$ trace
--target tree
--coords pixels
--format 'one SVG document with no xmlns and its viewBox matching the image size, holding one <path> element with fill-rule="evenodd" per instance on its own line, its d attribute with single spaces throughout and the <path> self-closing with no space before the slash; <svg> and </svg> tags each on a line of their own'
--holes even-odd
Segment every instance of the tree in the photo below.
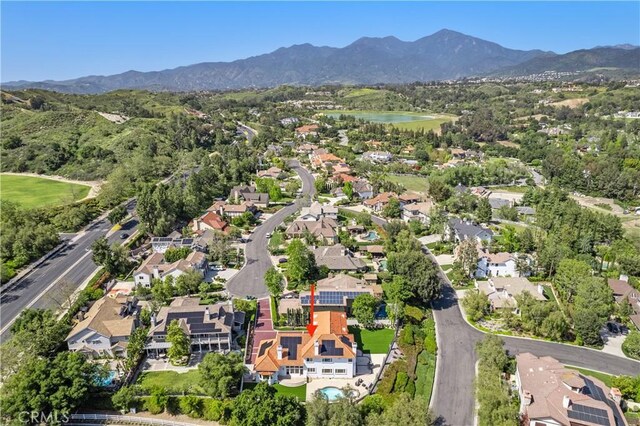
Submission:
<svg viewBox="0 0 640 426">
<path fill-rule="evenodd" d="M 594 346 L 600 344 L 601 340 L 599 333 L 602 325 L 596 313 L 590 310 L 579 310 L 574 313 L 574 325 L 576 333 L 584 344 L 590 345 Z"/>
<path fill-rule="evenodd" d="M 471 290 L 467 292 L 462 300 L 462 304 L 468 317 L 473 321 L 478 321 L 485 317 L 484 316 L 489 314 L 490 310 L 490 303 L 487 295 L 481 291 Z"/>
<path fill-rule="evenodd" d="M 82 354 L 75 352 L 65 352 L 58 353 L 54 359 L 50 360 L 43 358 L 30 358 L 23 363 L 17 372 L 5 380 L 0 391 L 0 407 L 5 417 L 18 420 L 20 413 L 29 412 L 48 413 L 69 413 L 75 410 L 93 391 L 95 381 L 104 375 L 104 371 L 102 367 L 94 363 L 87 362 Z"/>
<path fill-rule="evenodd" d="M 263 382 L 257 385 L 254 389 L 244 391 L 235 399 L 230 422 L 230 426 L 261 426 L 265 425 L 282 426 L 302 426 L 304 423 L 305 413 L 304 408 L 300 402 L 294 397 L 277 394 L 276 389 Z"/>
<path fill-rule="evenodd" d="M 171 344 L 167 352 L 169 359 L 174 365 L 183 363 L 185 358 L 189 356 L 191 344 L 189 338 L 179 324 L 178 320 L 174 320 L 168 325 L 167 332 L 166 341 Z"/>
<path fill-rule="evenodd" d="M 631 358 L 640 359 L 640 332 L 633 330 L 629 334 L 625 340 L 622 345 L 622 349 L 625 355 Z M 640 397 L 640 390 L 638 393 Z"/>
<path fill-rule="evenodd" d="M 574 302 L 574 312 L 577 313 L 581 311 L 589 311 L 593 312 L 597 315 L 600 328 L 607 321 L 614 310 L 614 301 L 612 291 L 603 279 L 595 277 L 589 277 L 579 282 Z"/>
<path fill-rule="evenodd" d="M 289 258 L 288 258 L 286 274 L 290 283 L 295 284 L 305 283 L 312 278 L 316 266 L 315 263 L 315 258 L 313 254 L 304 244 L 300 239 L 293 239 L 288 246 L 286 251 Z"/>
<path fill-rule="evenodd" d="M 350 182 L 345 182 L 343 185 L 343 191 L 349 200 L 352 200 L 354 195 L 354 191 L 352 182 L 348 181 Z"/>
<path fill-rule="evenodd" d="M 314 185 L 316 192 L 320 193 L 324 192 L 326 188 L 327 182 L 326 178 L 322 177 L 320 177 L 315 180 Z"/>
<path fill-rule="evenodd" d="M 95 263 L 104 267 L 106 272 L 112 275 L 118 275 L 126 273 L 129 269 L 130 265 L 128 258 L 128 250 L 123 246 L 114 243 L 110 248 L 106 237 L 99 237 L 92 245 L 92 258 Z"/>
<path fill-rule="evenodd" d="M 388 203 L 383 209 L 383 216 L 390 218 L 400 218 L 402 212 L 401 205 L 398 199 L 394 198 L 390 198 Z"/>
<path fill-rule="evenodd" d="M 571 304 L 575 295 L 576 295 L 579 283 L 591 277 L 591 268 L 584 262 L 572 259 L 564 259 L 559 262 L 556 274 L 554 278 L 554 284 L 562 300 Z"/>
<path fill-rule="evenodd" d="M 469 238 L 462 241 L 458 248 L 458 261 L 460 262 L 461 266 L 465 273 L 469 277 L 473 277 L 475 274 L 477 269 L 478 261 L 479 254 L 478 253 L 477 240 Z"/>
<path fill-rule="evenodd" d="M 171 247 L 165 251 L 164 256 L 164 260 L 168 263 L 172 263 L 185 258 L 191 253 L 191 249 L 188 247 L 175 248 Z"/>
<path fill-rule="evenodd" d="M 353 425 L 355 426 L 364 425 L 364 420 L 363 415 L 354 401 L 350 398 L 341 398 L 334 402 L 330 402 L 321 394 L 317 392 L 313 399 L 306 404 L 307 418 L 306 426 L 330 426 Z"/>
<path fill-rule="evenodd" d="M 391 252 L 388 256 L 388 269 L 390 273 L 402 276 L 406 281 L 415 297 L 427 303 L 439 296 L 441 288 L 441 284 L 434 266 L 426 255 L 420 251 L 412 251 L 410 252 Z"/>
<path fill-rule="evenodd" d="M 242 357 L 239 353 L 231 353 L 225 356 L 224 354 L 209 352 L 203 359 L 198 367 L 201 377 L 201 384 L 210 396 L 222 399 L 235 395 L 239 392 L 240 381 L 245 369 Z"/>
<path fill-rule="evenodd" d="M 294 179 L 292 180 L 288 181 L 285 187 L 286 192 L 292 195 L 296 195 L 294 194 L 300 189 L 301 185 L 299 180 Z"/>
<path fill-rule="evenodd" d="M 224 233 L 215 231 L 213 235 L 212 239 L 208 246 L 209 260 L 213 262 L 217 262 L 221 264 L 226 266 L 230 262 L 230 258 L 229 253 L 231 249 L 230 241 L 228 236 Z"/>
<path fill-rule="evenodd" d="M 51 357 L 56 353 L 63 343 L 70 329 L 69 325 L 63 321 L 57 321 L 52 311 L 40 309 L 25 309 L 18 317 L 11 327 L 12 338 L 10 344 L 19 346 L 24 351 L 25 355 Z"/>
<path fill-rule="evenodd" d="M 443 180 L 431 177 L 428 181 L 428 192 L 431 197 L 437 202 L 443 202 L 447 200 L 451 195 L 451 187 L 444 182 Z"/>
<path fill-rule="evenodd" d="M 490 366 L 500 371 L 504 371 L 509 362 L 509 359 L 504 348 L 504 341 L 499 336 L 491 334 L 486 334 L 483 339 L 476 344 L 476 353 L 480 363 Z"/>
<path fill-rule="evenodd" d="M 114 407 L 120 410 L 123 414 L 129 411 L 135 404 L 137 400 L 137 389 L 133 386 L 123 386 L 112 396 L 111 400 Z"/>
<path fill-rule="evenodd" d="M 284 288 L 284 278 L 282 274 L 273 266 L 266 271 L 264 279 L 266 285 L 270 292 L 274 297 L 279 296 L 282 292 Z"/>
<path fill-rule="evenodd" d="M 124 205 L 119 205 L 112 209 L 108 216 L 108 219 L 110 223 L 114 225 L 118 223 L 126 217 L 128 213 L 127 210 Z"/>
<path fill-rule="evenodd" d="M 395 426 L 399 425 L 408 426 L 432 426 L 434 422 L 426 401 L 423 397 L 417 396 L 412 399 L 410 395 L 406 393 L 401 393 L 395 399 L 391 405 L 384 411 L 380 414 L 372 414 L 367 417 L 367 425 L 372 426 Z"/>
<path fill-rule="evenodd" d="M 362 326 L 367 327 L 373 326 L 375 319 L 375 314 L 378 303 L 378 300 L 370 294 L 366 293 L 361 293 L 353 301 L 351 311 L 353 315 Z"/>
<path fill-rule="evenodd" d="M 505 206 L 501 206 L 498 210 L 498 216 L 503 219 L 514 222 L 518 221 L 518 212 L 516 208 L 511 206 L 503 205 Z"/>
<path fill-rule="evenodd" d="M 148 329 L 145 327 L 139 327 L 133 331 L 129 340 L 127 347 L 127 358 L 125 362 L 125 368 L 130 371 L 135 367 L 143 354 L 147 336 Z"/>
<path fill-rule="evenodd" d="M 477 220 L 481 223 L 489 223 L 492 218 L 492 209 L 488 199 L 483 197 L 480 200 L 476 209 L 476 214 Z"/>
</svg>

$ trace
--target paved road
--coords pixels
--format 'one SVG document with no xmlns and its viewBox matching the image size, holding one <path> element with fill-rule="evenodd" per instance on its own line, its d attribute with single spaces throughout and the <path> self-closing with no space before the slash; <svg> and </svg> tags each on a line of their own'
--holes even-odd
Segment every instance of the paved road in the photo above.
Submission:
<svg viewBox="0 0 640 426">
<path fill-rule="evenodd" d="M 251 295 L 259 298 L 267 296 L 269 293 L 264 283 L 264 274 L 272 265 L 267 247 L 267 233 L 272 233 L 284 220 L 288 216 L 297 211 L 303 201 L 300 199 L 295 202 L 281 209 L 262 224 L 256 228 L 245 248 L 246 265 L 227 283 L 227 290 L 233 295 L 243 297 Z M 302 194 L 311 196 L 315 193 L 314 180 L 313 176 L 295 160 L 291 161 L 291 167 L 300 177 L 302 181 Z"/>
<path fill-rule="evenodd" d="M 238 131 L 243 134 L 244 134 L 247 139 L 249 142 L 253 140 L 257 135 L 257 131 L 240 122 L 238 122 Z"/>
<path fill-rule="evenodd" d="M 473 425 L 475 401 L 473 387 L 476 360 L 475 345 L 483 337 L 483 333 L 469 325 L 462 316 L 455 293 L 446 275 L 440 269 L 439 273 L 443 288 L 442 297 L 435 301 L 433 305 L 438 341 L 437 375 L 431 402 L 432 409 L 441 419 L 443 424 L 457 426 Z M 530 352 L 538 356 L 551 356 L 566 364 L 605 372 L 611 374 L 637 375 L 640 371 L 640 362 L 635 361 L 598 351 L 574 346 L 542 341 L 502 336 L 506 349 L 513 355 L 524 352 Z M 429 253 L 431 258 L 435 263 L 435 258 Z"/>
<path fill-rule="evenodd" d="M 90 245 L 98 238 L 104 236 L 112 228 L 108 220 L 104 219 L 93 223 L 87 228 L 81 237 L 40 265 L 10 288 L 2 292 L 0 300 L 0 342 L 4 342 L 10 335 L 8 329 L 21 312 L 28 308 L 45 308 L 58 309 L 67 299 L 95 270 L 96 266 L 91 259 Z M 132 234 L 139 223 L 136 219 L 132 219 L 119 230 L 109 237 L 110 242 L 121 241 L 120 236 L 124 233 Z M 135 206 L 135 201 L 127 205 L 130 213 Z"/>
</svg>

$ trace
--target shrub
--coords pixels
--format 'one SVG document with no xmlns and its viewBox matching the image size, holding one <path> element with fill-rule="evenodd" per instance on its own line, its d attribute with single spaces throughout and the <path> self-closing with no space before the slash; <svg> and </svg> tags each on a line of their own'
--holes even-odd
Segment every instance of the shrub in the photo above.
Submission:
<svg viewBox="0 0 640 426">
<path fill-rule="evenodd" d="M 213 399 L 205 399 L 203 406 L 203 419 L 210 421 L 220 421 L 223 417 L 225 408 L 223 402 L 219 400 Z"/>
<path fill-rule="evenodd" d="M 198 418 L 202 417 L 203 413 L 203 403 L 202 399 L 192 395 L 188 395 L 179 399 L 179 408 L 181 413 L 193 418 Z"/>
<path fill-rule="evenodd" d="M 414 397 L 416 389 L 415 383 L 413 380 L 409 380 L 406 386 L 404 391 L 407 393 L 412 397 Z"/>
<path fill-rule="evenodd" d="M 400 343 L 408 346 L 410 345 L 414 345 L 415 342 L 413 329 L 414 328 L 409 325 L 405 327 L 404 327 L 400 335 Z"/>
<path fill-rule="evenodd" d="M 393 392 L 398 393 L 404 392 L 406 387 L 409 380 L 409 377 L 406 372 L 401 371 L 397 373 L 393 388 Z M 414 390 L 415 392 L 415 387 Z"/>
<path fill-rule="evenodd" d="M 405 319 L 406 319 L 410 322 L 415 324 L 419 324 L 422 320 L 424 318 L 424 314 L 422 310 L 420 308 L 408 305 L 406 305 L 404 311 Z"/>
</svg>

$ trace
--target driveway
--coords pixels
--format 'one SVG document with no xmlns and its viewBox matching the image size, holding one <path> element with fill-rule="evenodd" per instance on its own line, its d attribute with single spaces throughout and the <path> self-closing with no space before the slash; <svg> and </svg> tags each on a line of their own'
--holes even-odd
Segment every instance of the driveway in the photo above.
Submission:
<svg viewBox="0 0 640 426">
<path fill-rule="evenodd" d="M 273 327 L 273 322 L 271 317 L 270 302 L 269 298 L 259 299 L 258 301 L 257 322 L 254 330 L 251 359 L 251 364 L 254 364 L 256 358 L 262 341 L 272 339 L 276 337 L 276 332 Z"/>
<path fill-rule="evenodd" d="M 272 265 L 269 253 L 267 249 L 267 234 L 273 232 L 284 220 L 288 216 L 296 212 L 302 206 L 303 200 L 298 198 L 295 202 L 281 209 L 266 220 L 255 229 L 245 247 L 245 266 L 232 278 L 227 282 L 227 289 L 233 296 L 244 297 L 249 295 L 257 297 L 267 297 L 269 293 L 264 283 L 264 274 Z M 314 178 L 297 160 L 291 160 L 291 167 L 300 177 L 302 181 L 302 194 L 311 196 L 315 193 Z"/>
</svg>

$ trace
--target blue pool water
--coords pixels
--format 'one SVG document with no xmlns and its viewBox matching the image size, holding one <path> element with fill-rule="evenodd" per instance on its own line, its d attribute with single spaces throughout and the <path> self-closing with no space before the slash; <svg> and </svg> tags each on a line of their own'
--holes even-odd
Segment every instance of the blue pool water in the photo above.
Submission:
<svg viewBox="0 0 640 426">
<path fill-rule="evenodd" d="M 365 240 L 372 241 L 376 240 L 379 238 L 377 232 L 375 231 L 369 231 L 369 232 L 364 238 Z"/>
<path fill-rule="evenodd" d="M 379 269 L 382 271 L 387 271 L 387 260 L 385 259 L 386 260 L 381 260 L 379 263 Z"/>
<path fill-rule="evenodd" d="M 103 379 L 99 379 L 98 381 L 98 385 L 102 387 L 107 387 L 112 385 L 116 377 L 116 372 L 114 371 L 109 371 L 108 375 Z"/>
<path fill-rule="evenodd" d="M 334 401 L 345 396 L 342 390 L 338 388 L 334 387 L 326 387 L 321 389 L 320 388 L 320 393 L 324 395 L 327 399 L 329 401 Z"/>
</svg>

